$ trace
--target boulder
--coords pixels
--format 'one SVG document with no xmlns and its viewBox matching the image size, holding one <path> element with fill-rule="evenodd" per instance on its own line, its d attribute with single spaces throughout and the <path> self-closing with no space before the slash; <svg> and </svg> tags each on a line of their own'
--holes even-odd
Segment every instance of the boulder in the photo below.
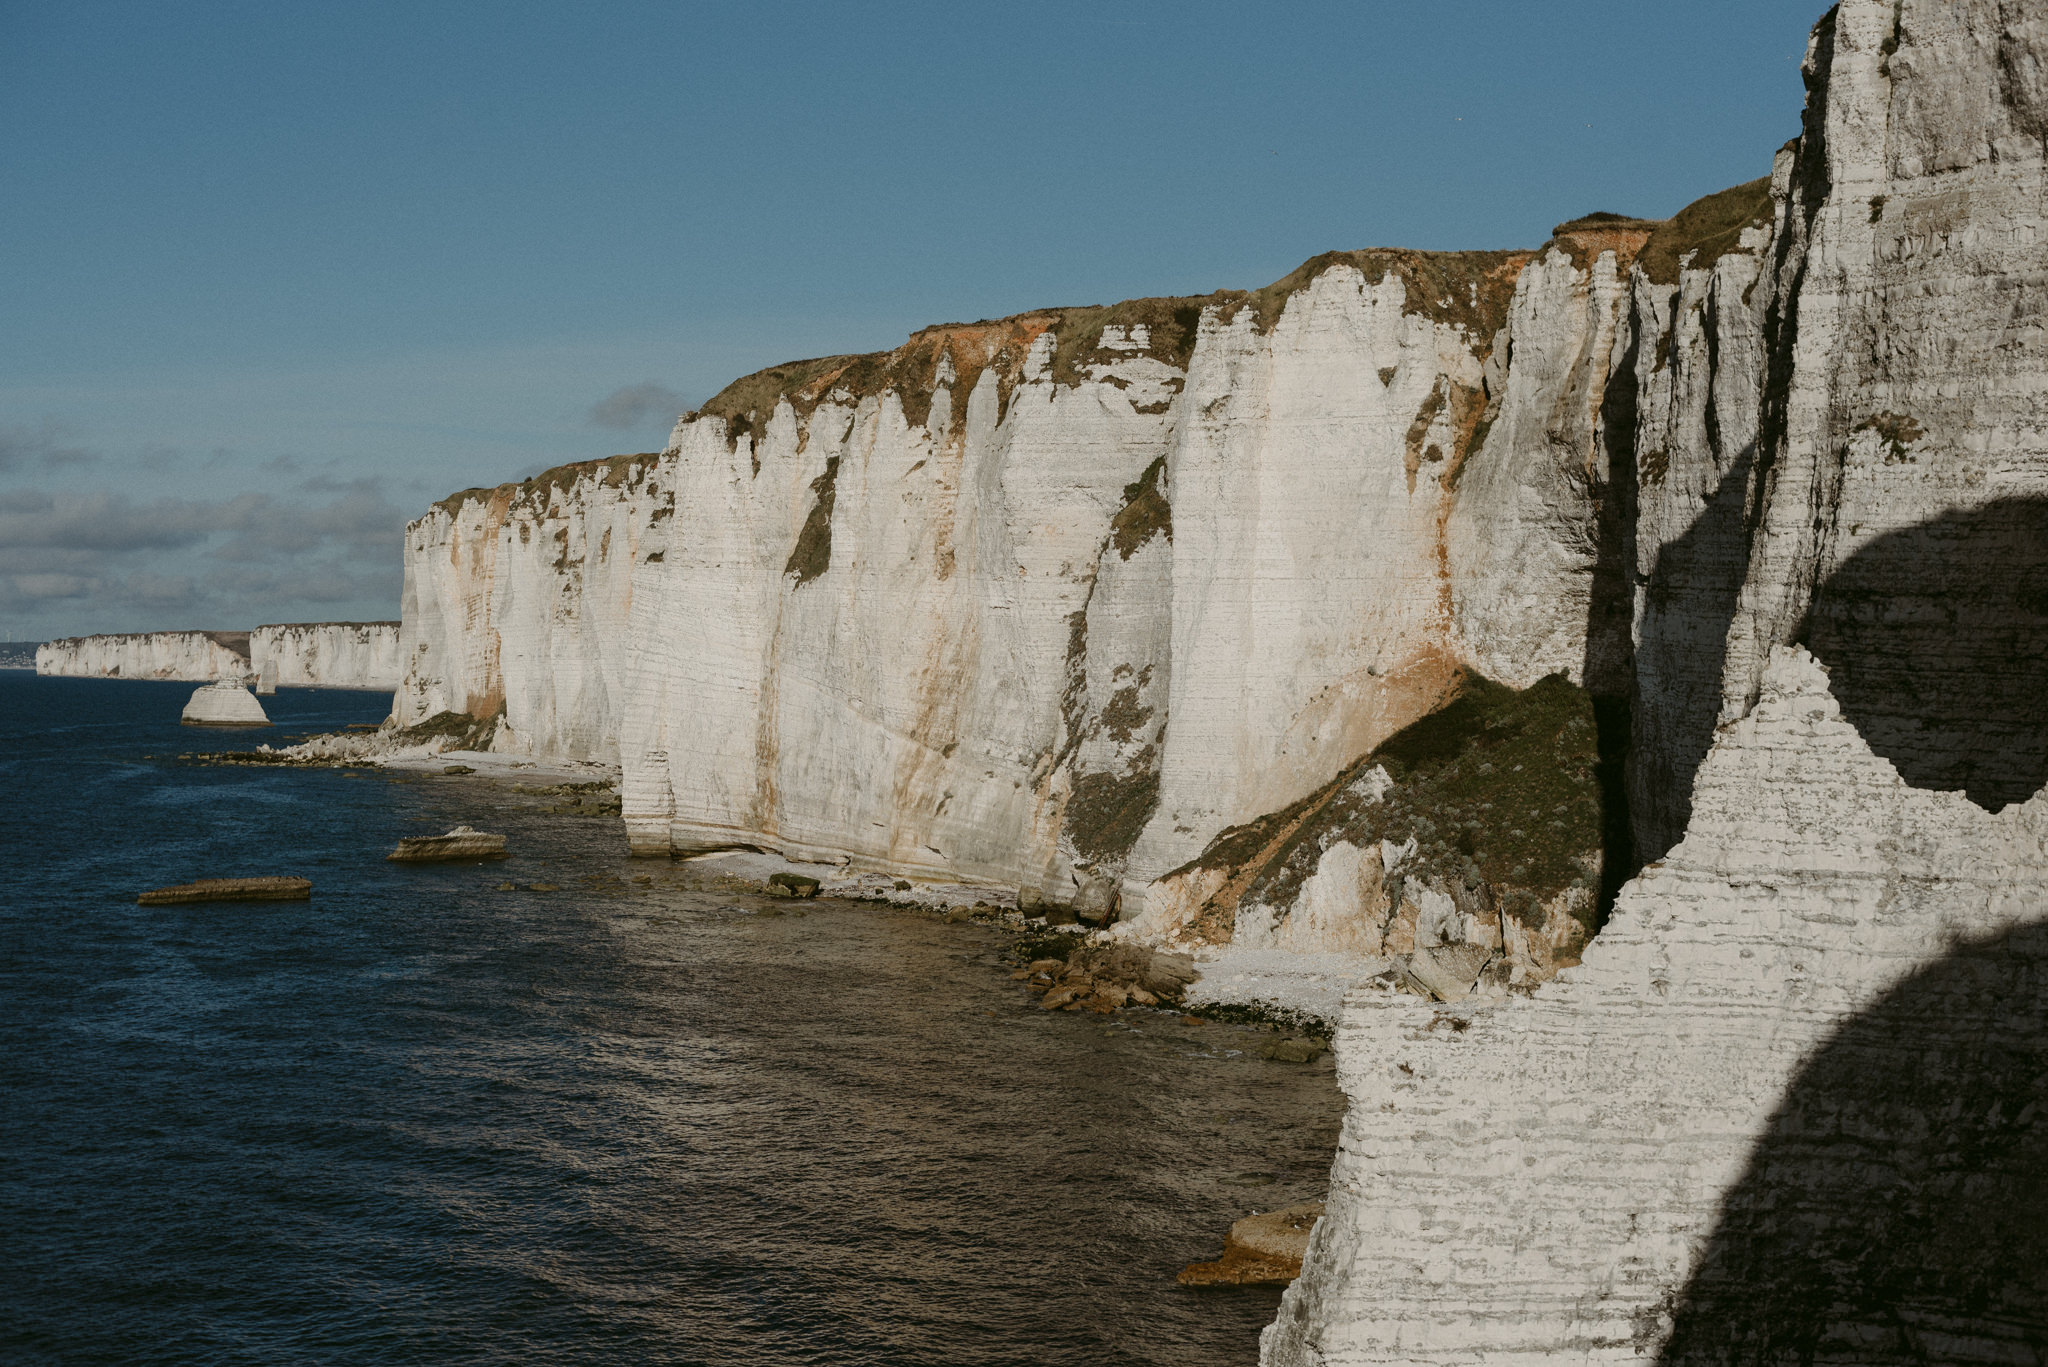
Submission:
<svg viewBox="0 0 2048 1367">
<path fill-rule="evenodd" d="M 1226 1238 L 1223 1255 L 1214 1262 L 1190 1264 L 1177 1275 L 1179 1284 L 1193 1286 L 1286 1284 L 1299 1276 L 1313 1226 L 1325 1211 L 1323 1201 L 1310 1201 L 1247 1217 L 1233 1224 Z"/>
<path fill-rule="evenodd" d="M 1313 1061 L 1328 1048 L 1325 1040 L 1312 1037 L 1285 1037 L 1265 1044 L 1259 1051 L 1262 1058 L 1285 1063 L 1305 1064 Z"/>
<path fill-rule="evenodd" d="M 801 875 L 784 872 L 779 872 L 769 876 L 767 890 L 770 895 L 802 899 L 814 898 L 818 895 L 821 885 L 819 880 Z"/>
<path fill-rule="evenodd" d="M 266 726 L 271 724 L 258 699 L 243 684 L 227 681 L 220 681 L 196 689 L 181 714 L 181 724 L 208 726 Z"/>
<path fill-rule="evenodd" d="M 482 859 L 502 859 L 507 857 L 505 835 L 480 832 L 462 824 L 442 836 L 403 838 L 387 860 L 394 862 L 449 862 Z"/>
<path fill-rule="evenodd" d="M 1495 952 L 1486 947 L 1464 943 L 1417 948 L 1403 966 L 1409 983 L 1424 994 L 1444 1002 L 1457 1001 L 1470 994 Z"/>
<path fill-rule="evenodd" d="M 264 901 L 309 900 L 312 889 L 311 881 L 304 878 L 287 876 L 259 876 L 255 877 L 202 879 L 187 884 L 161 888 L 141 893 L 136 900 L 141 905 L 162 905 L 220 901 Z"/>
</svg>

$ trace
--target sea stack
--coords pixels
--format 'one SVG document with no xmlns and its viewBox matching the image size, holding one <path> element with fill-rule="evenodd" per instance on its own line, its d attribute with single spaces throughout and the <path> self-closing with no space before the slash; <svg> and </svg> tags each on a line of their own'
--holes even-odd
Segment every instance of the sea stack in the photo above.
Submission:
<svg viewBox="0 0 2048 1367">
<path fill-rule="evenodd" d="M 180 723 L 190 725 L 251 726 L 270 725 L 269 719 L 258 699 L 243 684 L 223 680 L 196 689 L 183 711 Z"/>
</svg>

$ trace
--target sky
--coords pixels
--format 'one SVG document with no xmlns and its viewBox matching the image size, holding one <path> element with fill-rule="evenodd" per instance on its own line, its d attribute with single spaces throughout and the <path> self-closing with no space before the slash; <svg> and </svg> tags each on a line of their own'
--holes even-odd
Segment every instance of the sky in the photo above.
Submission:
<svg viewBox="0 0 2048 1367">
<path fill-rule="evenodd" d="M 0 638 L 398 616 L 403 523 L 442 495 L 612 453 L 661 449 L 676 417 L 740 375 L 786 359 L 893 347 L 918 326 L 1053 306 L 1264 285 L 1327 250 L 1384 245 L 1452 249 L 1537 246 L 1560 221 L 1599 209 L 1662 218 L 1702 195 L 1768 173 L 1773 151 L 1798 131 L 1801 55 L 1821 0 L 1306 2 L 779 3 L 247 3 L 0 0 Z"/>
</svg>

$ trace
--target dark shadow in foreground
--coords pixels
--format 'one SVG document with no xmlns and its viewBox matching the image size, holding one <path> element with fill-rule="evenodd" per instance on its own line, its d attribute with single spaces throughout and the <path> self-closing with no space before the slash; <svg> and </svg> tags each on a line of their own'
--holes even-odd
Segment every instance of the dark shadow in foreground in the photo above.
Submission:
<svg viewBox="0 0 2048 1367">
<path fill-rule="evenodd" d="M 2048 926 L 2033 925 L 1994 940 L 1966 944 L 1895 988 L 1821 1047 L 1797 1076 L 1725 1207 L 1697 1271 L 1674 1305 L 1675 1328 L 1662 1359 L 1670 1364 L 2038 1363 L 2048 1359 Z"/>
<path fill-rule="evenodd" d="M 1960 510 L 1876 538 L 1855 552 L 1821 584 L 1802 636 L 1830 672 L 1830 689 L 1867 742 L 1918 789 L 1963 790 L 1971 801 L 1992 812 L 2029 797 L 2048 782 L 2048 543 L 2048 499 L 2008 498 Z"/>
</svg>

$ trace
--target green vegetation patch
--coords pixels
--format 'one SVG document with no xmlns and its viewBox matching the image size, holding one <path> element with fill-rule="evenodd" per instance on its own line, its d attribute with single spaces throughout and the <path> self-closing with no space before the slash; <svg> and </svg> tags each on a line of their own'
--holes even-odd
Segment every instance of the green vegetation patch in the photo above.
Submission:
<svg viewBox="0 0 2048 1367">
<path fill-rule="evenodd" d="M 1156 747 L 1146 746 L 1134 759 L 1131 774 L 1093 773 L 1077 775 L 1064 814 L 1064 832 L 1077 854 L 1087 861 L 1097 863 L 1123 858 L 1132 848 L 1158 805 L 1161 784 L 1156 768 Z"/>
<path fill-rule="evenodd" d="M 1155 459 L 1136 481 L 1124 487 L 1124 503 L 1111 522 L 1110 539 L 1121 559 L 1126 561 L 1154 536 L 1164 536 L 1169 543 L 1172 539 L 1171 507 L 1159 486 L 1166 465 L 1164 456 Z"/>
<path fill-rule="evenodd" d="M 785 575 L 794 576 L 797 588 L 821 576 L 829 569 L 832 543 L 831 525 L 835 499 L 839 456 L 827 458 L 823 473 L 811 482 L 814 502 L 785 566 Z"/>
<path fill-rule="evenodd" d="M 1591 695 L 1558 674 L 1520 691 L 1477 677 L 1468 678 L 1448 705 L 1396 733 L 1317 792 L 1276 813 L 1225 832 L 1181 872 L 1198 868 L 1240 871 L 1258 861 L 1240 901 L 1290 906 L 1332 843 L 1417 842 L 1400 876 L 1428 876 L 1445 885 L 1489 885 L 1505 911 L 1534 920 L 1543 904 L 1570 886 L 1597 887 L 1603 828 L 1597 765 L 1598 741 Z M 1394 784 L 1376 799 L 1368 777 L 1375 766 L 1384 768 Z M 1295 829 L 1273 848 L 1291 824 Z"/>
<path fill-rule="evenodd" d="M 1775 213 L 1768 176 L 1699 199 L 1657 228 L 1638 255 L 1637 263 L 1654 283 L 1677 285 L 1682 268 L 1707 269 L 1722 256 L 1739 247 L 1740 234 L 1749 227 L 1770 224 Z"/>
<path fill-rule="evenodd" d="M 628 486 L 643 476 L 662 457 L 660 451 L 622 455 L 556 466 L 518 483 L 466 489 L 450 495 L 431 506 L 453 515 L 465 502 L 487 502 L 495 496 L 501 497 L 508 508 L 523 506 L 546 509 L 558 491 L 566 493 L 579 483 L 587 481 L 598 487 L 609 485 Z"/>
</svg>

